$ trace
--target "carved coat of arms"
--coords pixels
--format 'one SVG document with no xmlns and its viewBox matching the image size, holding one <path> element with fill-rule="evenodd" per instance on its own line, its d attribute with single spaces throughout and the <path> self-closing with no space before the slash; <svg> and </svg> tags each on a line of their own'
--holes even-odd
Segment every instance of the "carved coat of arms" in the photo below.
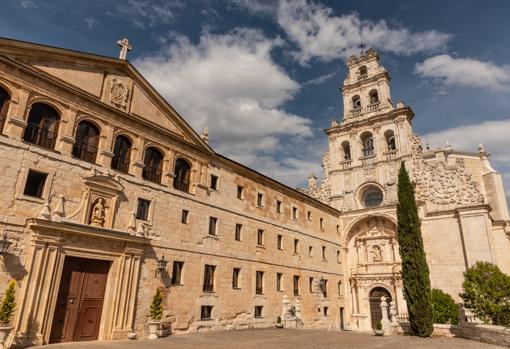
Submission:
<svg viewBox="0 0 510 349">
<path fill-rule="evenodd" d="M 123 108 L 127 108 L 126 107 L 130 92 L 128 85 L 125 83 L 116 79 L 112 79 L 111 94 L 111 101 L 115 106 Z"/>
</svg>

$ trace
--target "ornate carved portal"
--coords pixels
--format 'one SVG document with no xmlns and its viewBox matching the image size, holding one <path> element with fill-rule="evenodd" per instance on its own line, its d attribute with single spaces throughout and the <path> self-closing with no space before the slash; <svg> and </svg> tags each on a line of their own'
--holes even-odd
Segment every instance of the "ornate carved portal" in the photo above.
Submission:
<svg viewBox="0 0 510 349">
<path fill-rule="evenodd" d="M 349 323 L 352 329 L 369 330 L 380 320 L 380 295 L 372 290 L 384 290 L 386 298 L 395 300 L 400 312 L 405 312 L 405 304 L 402 293 L 401 266 L 396 237 L 396 225 L 391 218 L 383 216 L 369 216 L 361 219 L 352 226 L 346 237 L 345 245 L 348 246 L 347 259 L 347 269 L 350 285 L 350 297 L 351 301 L 349 314 L 350 318 Z M 376 305 L 375 296 L 379 297 Z"/>
<path fill-rule="evenodd" d="M 381 301 L 381 297 L 386 297 L 386 302 L 390 303 L 392 299 L 390 293 L 384 288 L 380 287 L 376 287 L 370 291 L 369 297 L 371 322 L 372 329 L 375 329 L 378 322 L 382 320 Z"/>
</svg>

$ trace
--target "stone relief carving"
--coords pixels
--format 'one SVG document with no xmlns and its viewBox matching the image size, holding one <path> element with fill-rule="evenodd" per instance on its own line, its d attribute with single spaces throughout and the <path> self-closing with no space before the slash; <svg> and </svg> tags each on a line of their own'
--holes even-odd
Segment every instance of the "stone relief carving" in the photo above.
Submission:
<svg viewBox="0 0 510 349">
<path fill-rule="evenodd" d="M 91 212 L 90 220 L 89 224 L 94 226 L 103 227 L 105 222 L 106 214 L 105 199 L 101 197 L 96 199 L 92 207 Z"/>
<path fill-rule="evenodd" d="M 374 245 L 371 250 L 372 258 L 373 262 L 381 262 L 383 258 L 382 257 L 382 251 L 380 246 L 376 245 Z"/>
<path fill-rule="evenodd" d="M 480 191 L 478 183 L 472 180 L 471 174 L 467 170 L 463 159 L 457 158 L 452 166 L 441 160 L 423 160 L 422 153 L 421 143 L 417 136 L 413 134 L 413 146 L 414 150 L 412 160 L 413 168 L 412 172 L 416 185 L 416 195 L 417 201 L 422 203 L 427 201 L 439 205 L 471 204 L 478 203 L 483 203 L 483 196 Z"/>
<path fill-rule="evenodd" d="M 125 83 L 117 79 L 113 79 L 111 85 L 111 93 L 110 97 L 111 103 L 118 107 L 122 108 L 126 108 L 128 99 L 130 94 L 129 86 Z"/>
</svg>

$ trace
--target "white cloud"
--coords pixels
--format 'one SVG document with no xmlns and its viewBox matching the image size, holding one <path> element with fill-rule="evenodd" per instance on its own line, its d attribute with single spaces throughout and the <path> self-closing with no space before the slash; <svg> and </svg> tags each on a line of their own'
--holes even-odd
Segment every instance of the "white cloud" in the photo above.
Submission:
<svg viewBox="0 0 510 349">
<path fill-rule="evenodd" d="M 338 72 L 330 72 L 332 73 L 325 74 L 320 76 L 316 78 L 311 79 L 307 81 L 302 84 L 303 86 L 310 85 L 319 85 L 326 81 L 335 76 Z"/>
<path fill-rule="evenodd" d="M 482 88 L 487 88 L 496 91 L 507 90 L 510 86 L 510 66 L 498 66 L 490 62 L 485 62 L 474 59 L 464 58 L 454 58 L 449 55 L 444 54 L 435 56 L 427 59 L 421 63 L 416 64 L 415 69 L 415 73 L 423 77 L 437 79 L 441 80 L 445 85 L 454 86 L 462 86 Z"/>
<path fill-rule="evenodd" d="M 30 0 L 24 0 L 22 1 L 21 2 L 21 6 L 25 8 L 25 9 L 38 8 L 38 6 L 34 1 Z"/>
<path fill-rule="evenodd" d="M 229 0 L 228 2 L 232 7 L 239 8 L 245 10 L 250 13 L 256 15 L 271 16 L 275 16 L 278 6 L 278 2 L 274 0 Z"/>
<path fill-rule="evenodd" d="M 136 26 L 142 29 L 160 24 L 165 24 L 172 23 L 175 19 L 177 10 L 181 9 L 185 6 L 183 2 L 176 0 L 169 1 L 167 0 L 127 0 L 117 7 L 118 11 L 127 16 L 133 17 L 133 21 Z"/>
<path fill-rule="evenodd" d="M 510 151 L 509 153 L 510 143 L 509 137 L 510 131 L 510 119 L 495 121 L 487 121 L 477 124 L 459 126 L 442 131 L 429 134 L 422 137 L 423 139 L 427 138 L 432 147 L 444 146 L 447 140 L 455 150 L 462 150 L 476 152 L 479 144 L 483 143 L 486 151 L 491 152 L 491 163 L 496 170 L 502 172 L 508 202 L 510 205 Z"/>
<path fill-rule="evenodd" d="M 433 30 L 414 33 L 406 28 L 392 28 L 383 20 L 378 21 L 362 20 L 357 13 L 346 14 L 339 16 L 335 16 L 331 8 L 306 0 L 281 0 L 278 11 L 278 22 L 289 38 L 298 46 L 299 50 L 292 52 L 292 56 L 299 62 L 304 65 L 308 64 L 311 59 L 316 58 L 325 62 L 359 53 L 360 35 L 361 28 L 364 45 L 397 54 L 408 55 L 424 51 L 432 51 L 444 48 L 452 35 Z"/>
<path fill-rule="evenodd" d="M 284 103 L 293 98 L 300 88 L 299 84 L 288 76 L 286 72 L 273 61 L 270 54 L 273 48 L 281 44 L 280 39 L 268 39 L 260 31 L 249 29 L 237 29 L 224 35 L 203 34 L 197 44 L 182 36 L 177 36 L 171 44 L 164 44 L 163 49 L 156 54 L 138 59 L 134 63 L 141 72 L 155 87 L 183 116 L 200 133 L 204 126 L 209 126 L 210 141 L 216 151 L 273 176 L 286 160 L 278 159 L 298 158 L 303 156 L 296 148 L 289 148 L 289 142 L 297 143 L 312 136 L 311 120 L 286 112 L 283 108 Z M 286 183 L 293 185 L 305 178 L 296 178 L 301 174 L 296 172 L 294 180 Z M 286 139 L 283 144 L 282 137 Z"/>
</svg>

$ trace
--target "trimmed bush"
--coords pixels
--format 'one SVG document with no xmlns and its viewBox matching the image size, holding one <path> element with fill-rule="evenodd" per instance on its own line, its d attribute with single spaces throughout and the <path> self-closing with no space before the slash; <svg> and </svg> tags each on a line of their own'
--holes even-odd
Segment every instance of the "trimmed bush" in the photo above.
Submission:
<svg viewBox="0 0 510 349">
<path fill-rule="evenodd" d="M 150 306 L 150 315 L 153 320 L 159 320 L 162 318 L 163 310 L 162 301 L 162 297 L 160 289 L 158 288 L 155 295 L 154 296 Z"/>
<path fill-rule="evenodd" d="M 0 323 L 4 325 L 9 324 L 11 317 L 16 305 L 15 300 L 15 290 L 16 282 L 15 280 L 11 280 L 8 285 L 6 291 L 4 298 L 0 307 Z"/>
<path fill-rule="evenodd" d="M 433 324 L 448 324 L 457 325 L 459 321 L 458 313 L 459 307 L 454 301 L 452 297 L 448 294 L 438 289 L 432 289 L 431 294 L 432 305 L 433 313 Z"/>
<path fill-rule="evenodd" d="M 431 335 L 433 330 L 431 295 L 431 291 L 428 265 L 426 259 L 421 231 L 421 223 L 418 212 L 414 194 L 414 189 L 403 162 L 402 162 L 399 173 L 398 182 L 398 192 L 397 215 L 398 224 L 397 231 L 397 237 L 399 245 L 399 250 L 402 261 L 402 274 L 404 293 L 409 313 L 409 320 L 412 334 L 422 337 L 427 337 Z"/>
<path fill-rule="evenodd" d="M 497 325 L 510 326 L 510 276 L 506 275 L 495 265 L 488 262 L 479 262 L 464 272 L 463 293 L 459 294 L 463 300 L 466 308 L 470 309 L 478 318 L 486 322 Z"/>
</svg>

